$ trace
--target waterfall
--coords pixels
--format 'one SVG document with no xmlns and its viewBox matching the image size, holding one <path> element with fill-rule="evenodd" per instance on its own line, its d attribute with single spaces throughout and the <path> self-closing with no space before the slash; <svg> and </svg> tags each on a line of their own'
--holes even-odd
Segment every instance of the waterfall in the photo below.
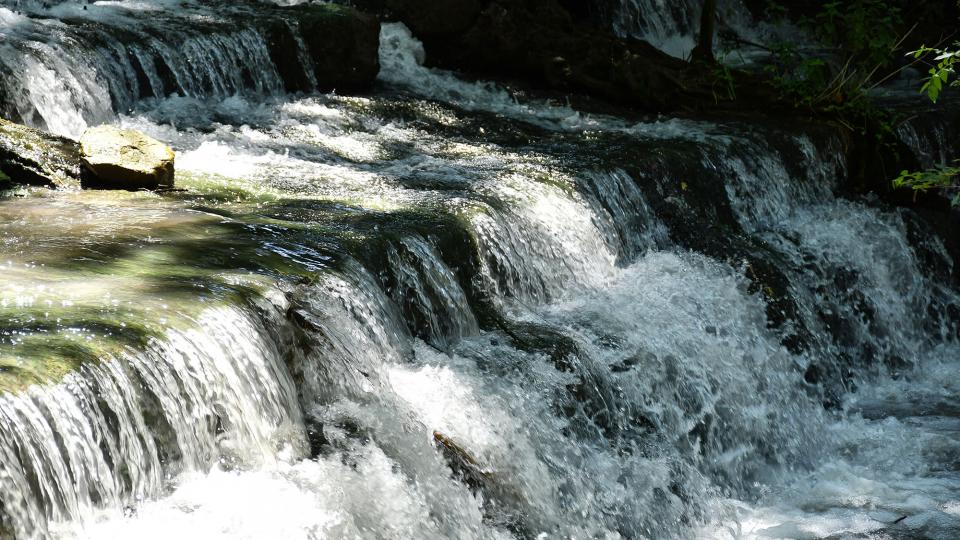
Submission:
<svg viewBox="0 0 960 540">
<path fill-rule="evenodd" d="M 6 248 L 0 309 L 0 534 L 23 538 L 517 538 L 828 537 L 886 535 L 953 539 L 958 529 L 958 322 L 960 305 L 946 248 L 915 213 L 836 195 L 847 166 L 835 132 L 803 125 L 767 126 L 742 119 L 630 121 L 610 115 L 585 115 L 566 105 L 522 99 L 499 86 L 424 67 L 423 48 L 402 24 L 381 27 L 381 88 L 368 96 L 289 95 L 259 28 L 208 20 L 195 27 L 159 2 L 3 10 L 0 61 L 26 74 L 4 82 L 13 111 L 35 124 L 71 134 L 102 116 L 169 142 L 178 150 L 178 193 L 29 192 L 0 200 L 0 228 Z M 90 337 L 124 345 L 44 377 L 8 384 L 51 361 L 39 342 L 84 344 Z M 126 325 L 152 329 L 144 340 L 118 340 Z M 682 23 L 646 14 L 644 33 Z M 222 11 L 190 2 L 184 13 L 211 19 Z M 656 4 L 632 4 L 641 16 Z"/>
<path fill-rule="evenodd" d="M 605 15 L 617 35 L 645 40 L 670 55 L 682 58 L 689 56 L 695 46 L 699 29 L 702 0 L 620 0 L 604 7 Z M 741 0 L 725 0 L 717 3 L 718 25 L 732 30 L 743 38 L 753 38 L 756 28 L 751 14 Z"/>
<path fill-rule="evenodd" d="M 279 445 L 302 446 L 303 429 L 294 386 L 271 336 L 259 323 L 238 310 L 214 310 L 203 315 L 194 330 L 172 331 L 145 350 L 85 367 L 53 387 L 36 386 L 21 394 L 4 396 L 0 405 L 3 509 L 17 537 L 36 538 L 66 520 L 90 520 L 98 507 L 125 507 L 161 493 L 168 474 L 207 470 L 217 462 L 253 465 L 272 459 Z"/>
<path fill-rule="evenodd" d="M 264 96 L 279 95 L 285 87 L 262 30 L 242 20 L 243 5 L 213 13 L 204 11 L 201 6 L 186 5 L 182 11 L 140 3 L 126 3 L 82 5 L 63 3 L 51 8 L 28 6 L 23 12 L 0 8 L 0 18 L 6 30 L 0 41 L 0 65 L 5 71 L 19 76 L 5 79 L 0 95 L 4 95 L 3 115 L 63 135 L 78 136 L 86 126 L 106 122 L 118 113 L 129 112 L 143 98 L 165 98 L 170 95 L 224 98 L 243 93 Z M 301 48 L 298 52 L 306 78 L 316 87 L 312 65 L 304 61 L 303 40 L 295 23 L 286 24 Z"/>
</svg>

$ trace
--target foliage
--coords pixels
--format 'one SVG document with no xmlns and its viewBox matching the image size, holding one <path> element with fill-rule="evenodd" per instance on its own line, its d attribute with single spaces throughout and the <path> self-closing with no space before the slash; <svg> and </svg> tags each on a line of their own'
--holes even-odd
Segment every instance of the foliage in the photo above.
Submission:
<svg viewBox="0 0 960 540">
<path fill-rule="evenodd" d="M 904 171 L 892 182 L 895 188 L 905 187 L 913 189 L 915 193 L 925 193 L 932 190 L 941 191 L 950 199 L 953 206 L 960 206 L 960 166 L 939 166 L 929 170 L 917 172 Z M 919 49 L 910 53 L 915 59 L 919 60 L 929 55 L 934 55 L 934 63 L 928 72 L 930 76 L 925 82 L 921 89 L 932 102 L 936 103 L 940 97 L 943 90 L 948 86 L 960 87 L 960 82 L 955 77 L 955 67 L 960 61 L 960 42 L 957 50 L 944 50 L 923 46 Z"/>
<path fill-rule="evenodd" d="M 825 60 L 821 58 L 807 58 L 802 55 L 796 45 L 791 43 L 783 43 L 776 46 L 772 49 L 776 62 L 766 68 L 772 79 L 774 84 L 785 97 L 794 101 L 797 106 L 813 107 L 828 101 L 828 95 L 837 93 L 829 86 L 829 69 Z"/>
<path fill-rule="evenodd" d="M 736 90 L 734 77 L 731 69 L 721 60 L 713 64 L 713 71 L 711 79 L 713 82 L 712 91 L 715 102 L 718 103 L 724 100 L 736 100 Z"/>
<path fill-rule="evenodd" d="M 800 22 L 827 49 L 825 53 L 815 54 L 806 53 L 793 44 L 785 43 L 772 48 L 774 62 L 768 69 L 775 85 L 784 97 L 798 106 L 833 115 L 848 127 L 864 135 L 872 135 L 878 144 L 883 145 L 894 139 L 892 118 L 874 105 L 866 93 L 888 77 L 878 76 L 881 70 L 898 72 L 889 68 L 897 56 L 896 52 L 912 29 L 902 34 L 903 23 L 900 10 L 890 2 L 883 0 L 834 0 L 824 3 L 820 12 Z M 960 86 L 955 70 L 960 63 L 960 43 L 955 51 L 925 47 L 907 54 L 917 62 L 931 56 L 933 60 L 922 90 L 935 103 L 946 86 Z M 893 182 L 894 188 L 907 187 L 918 193 L 937 191 L 945 193 L 955 205 L 960 206 L 960 166 L 941 166 L 930 170 L 918 172 L 903 171 Z"/>
<path fill-rule="evenodd" d="M 910 53 L 914 58 L 918 60 L 932 54 L 936 63 L 928 71 L 929 77 L 921 88 L 921 92 L 925 92 L 931 101 L 937 102 L 945 86 L 960 86 L 960 80 L 955 78 L 955 66 L 960 63 L 960 43 L 957 43 L 958 50 L 951 51 L 923 46 L 919 49 Z"/>
<path fill-rule="evenodd" d="M 915 193 L 925 193 L 931 190 L 943 191 L 951 200 L 952 206 L 960 206 L 960 166 L 940 166 L 930 170 L 918 172 L 910 172 L 905 170 L 892 182 L 895 188 L 907 187 L 913 189 Z"/>
<path fill-rule="evenodd" d="M 902 24 L 900 10 L 885 0 L 828 1 L 815 16 L 802 19 L 799 23 L 808 30 L 826 50 L 815 54 L 805 53 L 792 43 L 782 43 L 771 48 L 774 61 L 766 70 L 772 75 L 774 83 L 786 98 L 794 101 L 797 106 L 819 109 L 841 106 L 850 102 L 859 103 L 880 70 L 890 64 L 903 38 L 899 30 Z M 857 106 L 866 106 L 864 101 Z"/>
<path fill-rule="evenodd" d="M 883 66 L 891 60 L 891 52 L 899 45 L 900 37 L 899 28 L 902 22 L 899 8 L 884 0 L 847 0 L 824 3 L 822 11 L 806 24 L 823 43 L 838 47 L 849 55 L 851 61 L 870 66 Z"/>
</svg>

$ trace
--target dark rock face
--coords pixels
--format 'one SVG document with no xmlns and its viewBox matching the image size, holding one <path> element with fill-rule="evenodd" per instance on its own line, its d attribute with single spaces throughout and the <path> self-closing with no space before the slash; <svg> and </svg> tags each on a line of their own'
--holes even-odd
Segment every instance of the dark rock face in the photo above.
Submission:
<svg viewBox="0 0 960 540">
<path fill-rule="evenodd" d="M 285 89 L 292 92 L 313 90 L 313 82 L 306 70 L 312 68 L 318 91 L 334 90 L 347 91 L 363 90 L 371 85 L 379 72 L 378 50 L 379 42 L 379 23 L 375 17 L 346 7 L 327 5 L 299 5 L 279 9 L 274 19 L 270 21 L 265 33 L 270 45 L 270 55 L 284 81 Z M 306 66 L 296 52 L 301 48 L 297 35 L 301 36 L 312 66 Z"/>
<path fill-rule="evenodd" d="M 79 185 L 82 167 L 79 155 L 79 144 L 75 141 L 53 135 L 0 119 L 0 171 L 15 183 L 46 186 L 65 187 Z"/>
<path fill-rule="evenodd" d="M 449 0 L 427 3 L 410 0 L 358 0 L 355 5 L 388 20 L 398 20 L 406 24 L 425 45 L 428 61 L 435 66 L 475 73 L 481 76 L 521 80 L 541 88 L 579 93 L 644 110 L 676 109 L 689 92 L 685 86 L 689 64 L 671 57 L 644 42 L 620 40 L 591 22 L 588 9 L 569 10 L 556 0 Z"/>
<path fill-rule="evenodd" d="M 401 18 L 417 36 L 427 40 L 442 40 L 454 38 L 466 32 L 475 25 L 478 17 L 488 2 L 481 0 L 435 0 L 428 4 L 418 0 L 385 0 L 382 5 L 388 15 Z"/>
<path fill-rule="evenodd" d="M 600 23 L 599 4 L 551 0 L 445 0 L 430 4 L 409 0 L 355 0 L 355 5 L 386 20 L 397 20 L 407 25 L 424 44 L 428 63 L 434 66 L 468 72 L 482 77 L 521 81 L 538 89 L 581 94 L 640 111 L 661 112 L 687 108 L 714 107 L 733 98 L 712 65 L 692 64 L 670 56 L 643 41 L 615 37 L 610 30 Z M 753 94 L 765 91 L 766 86 L 745 79 L 738 87 L 738 93 Z"/>
<path fill-rule="evenodd" d="M 577 26 L 568 13 L 553 1 L 542 1 L 533 6 L 511 2 L 494 2 L 484 9 L 471 29 L 460 38 L 460 46 L 428 49 L 428 55 L 437 55 L 439 61 L 464 66 L 483 72 L 500 71 L 511 77 L 528 77 L 536 84 L 551 88 L 584 93 L 614 102 L 636 106 L 642 109 L 671 109 L 677 106 L 677 99 L 683 91 L 681 83 L 686 64 L 671 58 L 643 42 L 626 42 Z"/>
</svg>

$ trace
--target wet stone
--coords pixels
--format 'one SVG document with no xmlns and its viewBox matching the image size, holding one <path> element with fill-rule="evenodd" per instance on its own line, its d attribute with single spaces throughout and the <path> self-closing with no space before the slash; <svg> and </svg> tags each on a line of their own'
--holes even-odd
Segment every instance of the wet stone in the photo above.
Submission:
<svg viewBox="0 0 960 540">
<path fill-rule="evenodd" d="M 79 182 L 81 168 L 76 141 L 0 119 L 0 181 L 5 183 L 7 178 L 12 183 L 61 187 L 76 186 Z"/>
<path fill-rule="evenodd" d="M 80 139 L 81 155 L 86 174 L 85 183 L 91 187 L 96 187 L 133 190 L 146 189 L 171 188 L 174 183 L 174 152 L 170 147 L 140 132 L 105 125 L 88 129 Z"/>
</svg>

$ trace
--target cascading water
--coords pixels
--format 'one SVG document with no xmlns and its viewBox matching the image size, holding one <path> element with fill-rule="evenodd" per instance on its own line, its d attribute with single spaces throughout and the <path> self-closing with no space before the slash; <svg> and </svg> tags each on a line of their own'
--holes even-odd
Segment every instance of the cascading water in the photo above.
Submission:
<svg viewBox="0 0 960 540">
<path fill-rule="evenodd" d="M 77 136 L 88 126 L 112 119 L 114 111 L 127 112 L 143 98 L 165 98 L 170 95 L 225 98 L 245 91 L 267 96 L 280 94 L 286 86 L 275 64 L 264 32 L 242 20 L 247 5 L 223 6 L 217 12 L 205 11 L 202 4 L 180 3 L 176 6 L 140 2 L 94 3 L 63 2 L 50 7 L 51 2 L 16 4 L 13 11 L 0 6 L 0 18 L 5 30 L 0 39 L 0 68 L 17 76 L 3 80 L 4 116 L 19 119 L 59 134 Z M 295 23 L 286 24 L 300 46 L 297 54 L 305 58 L 303 40 Z M 301 62 L 304 74 L 316 89 L 316 79 L 309 63 Z"/>
<path fill-rule="evenodd" d="M 5 397 L 2 406 L 3 458 L 2 483 L 4 510 L 18 536 L 32 537 L 46 530 L 55 531 L 64 520 L 89 519 L 96 506 L 125 507 L 161 492 L 168 474 L 207 468 L 218 461 L 231 460 L 256 464 L 272 459 L 279 446 L 286 444 L 302 450 L 303 429 L 294 387 L 271 337 L 244 314 L 229 310 L 216 310 L 204 314 L 194 330 L 168 332 L 166 338 L 151 345 L 147 350 L 85 368 L 52 387 L 35 386 L 21 395 Z"/>
<path fill-rule="evenodd" d="M 143 325 L 150 335 L 99 353 L 56 383 L 12 389 L 0 399 L 0 533 L 23 538 L 509 538 L 834 537 L 878 535 L 955 538 L 960 528 L 957 364 L 957 294 L 941 274 L 951 266 L 941 244 L 909 242 L 914 215 L 834 196 L 834 180 L 844 166 L 834 138 L 747 125 L 669 120 L 637 124 L 541 103 L 517 102 L 505 90 L 422 67 L 422 49 L 402 25 L 384 25 L 381 42 L 382 92 L 369 97 L 283 96 L 280 78 L 259 60 L 256 30 L 205 35 L 163 58 L 182 92 L 123 92 L 142 82 L 136 67 L 82 72 L 97 75 L 46 103 L 23 81 L 14 101 L 24 120 L 70 133 L 101 116 L 144 130 L 178 147 L 178 182 L 190 191 L 171 195 L 32 194 L 0 202 L 7 262 L 0 308 L 9 321 L 0 335 L 0 375 L 33 369 L 38 338 L 82 346 Z M 36 26 L 61 24 L 6 12 L 17 51 L 0 54 L 3 62 L 31 62 L 53 73 L 76 73 L 41 50 L 55 45 L 61 58 L 94 62 L 113 45 L 90 45 L 75 28 L 38 40 Z M 699 250 L 682 223 L 692 223 L 697 235 L 747 245 L 757 259 L 775 261 L 797 308 L 789 325 L 771 324 L 769 290 L 751 279 L 753 262 Z M 625 148 L 655 156 L 659 165 L 635 170 L 616 156 Z M 801 347 L 785 345 L 790 323 L 808 329 Z M 137 38 L 117 47 L 159 47 L 157 38 Z M 263 77 L 231 77 L 264 65 Z M 713 213 L 697 222 L 695 203 Z M 154 24 L 137 17 L 134 34 Z"/>
<path fill-rule="evenodd" d="M 670 55 L 683 58 L 689 56 L 696 43 L 700 22 L 700 15 L 703 3 L 697 0 L 670 1 L 666 0 L 620 0 L 600 2 L 603 14 L 617 35 L 645 40 Z M 716 4 L 720 27 L 734 31 L 741 39 L 756 39 L 756 26 L 750 13 L 741 0 L 722 0 Z"/>
</svg>

